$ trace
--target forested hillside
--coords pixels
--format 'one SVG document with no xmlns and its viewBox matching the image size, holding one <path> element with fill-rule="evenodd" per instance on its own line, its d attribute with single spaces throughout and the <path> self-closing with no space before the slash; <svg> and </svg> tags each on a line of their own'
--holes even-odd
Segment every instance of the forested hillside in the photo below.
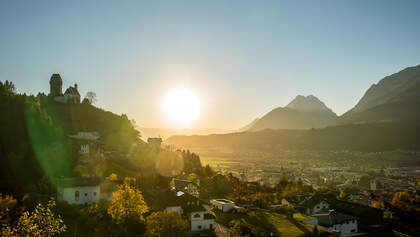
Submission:
<svg viewBox="0 0 420 237">
<path fill-rule="evenodd" d="M 192 149 L 197 148 L 210 148 L 214 147 L 230 149 L 236 151 L 261 151 L 272 152 L 291 149 L 320 150 L 347 150 L 370 151 L 383 151 L 399 149 L 420 149 L 420 124 L 416 123 L 376 123 L 354 124 L 327 127 L 322 129 L 300 130 L 264 130 L 256 132 L 249 132 L 226 134 L 203 136 L 174 136 L 164 141 L 168 144 Z"/>
<path fill-rule="evenodd" d="M 2 112 L 0 118 L 0 186 L 3 191 L 48 193 L 54 192 L 54 180 L 59 177 L 88 176 L 98 176 L 103 178 L 113 173 L 121 177 L 129 176 L 137 178 L 147 184 L 153 185 L 160 180 L 155 178 L 160 175 L 156 165 L 157 159 L 160 166 L 165 166 L 169 170 L 174 169 L 168 161 L 180 160 L 180 171 L 201 168 L 200 158 L 195 154 L 188 151 L 173 152 L 169 150 L 161 151 L 149 146 L 140 139 L 140 134 L 126 115 L 118 115 L 101 109 L 87 103 L 75 104 L 70 103 L 64 104 L 55 102 L 49 97 L 43 94 L 35 96 L 16 93 L 13 83 L 8 82 L 0 82 L 0 108 Z M 79 162 L 79 147 L 73 143 L 69 136 L 80 131 L 87 132 L 96 132 L 100 133 L 99 143 L 102 151 L 106 152 L 102 158 L 86 164 Z M 167 185 L 168 181 L 164 178 L 162 183 Z"/>
</svg>

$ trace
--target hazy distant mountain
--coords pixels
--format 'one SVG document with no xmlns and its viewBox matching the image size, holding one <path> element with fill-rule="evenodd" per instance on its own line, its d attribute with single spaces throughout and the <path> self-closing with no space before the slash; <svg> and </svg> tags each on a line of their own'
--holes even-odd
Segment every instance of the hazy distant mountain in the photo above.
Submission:
<svg viewBox="0 0 420 237">
<path fill-rule="evenodd" d="M 203 136 L 173 136 L 166 140 L 165 143 L 179 147 L 187 148 L 194 151 L 221 152 L 225 151 L 234 152 L 244 152 L 248 154 L 263 154 L 264 152 L 273 153 L 284 150 L 348 150 L 371 151 L 386 151 L 399 149 L 410 150 L 416 150 L 420 149 L 420 125 L 417 123 L 387 123 L 348 124 L 339 126 L 330 126 L 326 128 L 307 130 L 265 130 L 253 132 L 248 132 L 224 134 L 218 134 Z M 262 153 L 254 153 L 257 151 Z"/>
<path fill-rule="evenodd" d="M 217 134 L 221 134 L 225 133 L 234 132 L 233 130 L 217 129 L 179 129 L 157 128 L 146 128 L 140 127 L 142 128 L 138 128 L 141 133 L 141 136 L 143 140 L 147 140 L 147 138 L 152 137 L 160 137 L 163 139 L 165 139 L 171 136 L 178 135 L 202 135 Z"/>
<path fill-rule="evenodd" d="M 377 84 L 372 85 L 354 108 L 342 115 L 339 121 L 342 124 L 359 122 L 392 121 L 397 122 L 416 121 L 420 120 L 420 66 L 410 67 L 384 78 Z"/>
<path fill-rule="evenodd" d="M 337 115 L 316 97 L 312 95 L 306 96 L 299 95 L 285 107 L 280 107 L 273 110 L 257 121 L 254 125 L 250 127 L 249 131 L 256 131 L 266 129 L 301 129 L 320 128 L 325 127 L 335 122 L 337 118 Z"/>
<path fill-rule="evenodd" d="M 251 123 L 250 123 L 243 127 L 239 128 L 236 132 L 243 132 L 248 130 L 253 126 L 259 121 L 259 118 L 254 119 Z"/>
</svg>

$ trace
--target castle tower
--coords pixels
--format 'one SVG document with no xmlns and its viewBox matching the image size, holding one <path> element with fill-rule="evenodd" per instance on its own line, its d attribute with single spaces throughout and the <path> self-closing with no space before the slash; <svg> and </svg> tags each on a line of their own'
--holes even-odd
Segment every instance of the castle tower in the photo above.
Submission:
<svg viewBox="0 0 420 237">
<path fill-rule="evenodd" d="M 58 74 L 54 74 L 51 76 L 50 83 L 50 95 L 54 97 L 63 95 L 62 94 L 62 80 L 60 75 Z"/>
</svg>

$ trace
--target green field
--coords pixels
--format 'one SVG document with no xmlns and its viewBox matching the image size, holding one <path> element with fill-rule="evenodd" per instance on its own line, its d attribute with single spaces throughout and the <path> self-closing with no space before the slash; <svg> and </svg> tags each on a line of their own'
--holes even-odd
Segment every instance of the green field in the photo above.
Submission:
<svg viewBox="0 0 420 237">
<path fill-rule="evenodd" d="M 223 168 L 227 168 L 233 166 L 234 166 L 240 163 L 240 161 L 236 159 L 234 159 L 223 157 L 200 157 L 201 162 L 203 166 L 209 165 L 214 168 L 219 168 L 217 167 Z"/>
<path fill-rule="evenodd" d="M 268 233 L 272 233 L 276 236 L 303 236 L 306 234 L 312 233 L 313 229 L 313 226 L 306 224 L 300 223 L 301 219 L 302 220 L 306 218 L 304 216 L 295 214 L 293 220 L 285 216 L 287 215 L 274 214 L 268 211 L 260 210 L 256 210 L 243 214 L 226 213 L 216 212 L 216 221 L 217 221 L 229 227 L 229 222 L 233 220 L 241 220 L 246 223 L 254 227 L 257 231 Z M 324 232 L 325 230 L 319 228 L 320 232 Z"/>
</svg>

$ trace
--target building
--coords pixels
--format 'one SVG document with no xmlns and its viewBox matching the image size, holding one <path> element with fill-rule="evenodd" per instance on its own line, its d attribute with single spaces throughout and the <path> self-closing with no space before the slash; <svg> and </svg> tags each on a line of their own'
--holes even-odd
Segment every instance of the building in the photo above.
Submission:
<svg viewBox="0 0 420 237">
<path fill-rule="evenodd" d="M 329 232 L 341 234 L 346 234 L 357 233 L 358 231 L 358 227 L 357 218 L 352 216 L 336 212 L 336 211 L 332 210 L 325 214 L 315 214 L 311 216 L 317 218 L 318 222 L 318 226 L 319 225 L 326 228 Z"/>
<path fill-rule="evenodd" d="M 148 138 L 147 143 L 148 141 L 148 143 L 153 149 L 157 150 L 161 148 L 162 140 L 162 138 Z"/>
<path fill-rule="evenodd" d="M 232 201 L 225 199 L 212 199 L 210 202 L 212 206 L 223 212 L 228 212 L 234 209 L 235 207 L 235 203 Z"/>
<path fill-rule="evenodd" d="M 101 193 L 100 190 L 100 179 L 97 177 L 92 177 L 88 178 L 61 178 L 57 180 L 57 202 L 65 202 L 69 204 L 91 204 L 96 203 L 99 201 Z"/>
<path fill-rule="evenodd" d="M 186 180 L 182 180 L 173 178 L 172 180 L 173 182 L 173 189 L 176 191 L 181 191 L 185 193 L 187 193 L 198 198 L 199 196 L 199 191 L 197 185 L 192 182 L 193 181 Z"/>
<path fill-rule="evenodd" d="M 79 153 L 81 158 L 88 158 L 93 156 L 91 155 L 100 155 L 101 151 L 99 142 L 100 134 L 97 132 L 83 132 L 79 131 L 78 133 L 73 135 L 69 135 L 69 137 L 73 139 L 73 144 L 78 147 Z M 86 161 L 87 163 L 87 160 L 83 160 Z"/>
<path fill-rule="evenodd" d="M 62 90 L 62 86 L 63 82 L 61 76 L 58 74 L 53 74 L 50 79 L 50 96 L 54 98 L 55 101 L 62 103 L 70 103 L 68 102 L 76 103 L 80 103 L 81 96 L 80 95 L 78 91 L 78 87 L 75 83 L 73 87 L 71 86 L 67 89 L 63 95 Z"/>
<path fill-rule="evenodd" d="M 177 192 L 169 190 L 161 190 L 163 191 L 158 191 L 150 196 L 146 195 L 145 197 L 151 211 L 165 211 L 163 212 L 175 211 L 183 217 L 189 220 L 191 229 L 192 232 L 198 231 L 209 230 L 213 230 L 215 226 L 214 222 L 215 220 L 214 216 L 210 212 L 209 208 L 206 208 L 207 204 L 198 198 L 194 196 L 184 192 L 180 191 Z"/>
<path fill-rule="evenodd" d="M 310 215 L 324 212 L 324 213 L 328 211 L 330 208 L 330 203 L 327 198 L 322 195 L 318 194 L 317 194 L 315 195 L 314 195 L 310 198 L 302 202 L 301 204 L 304 208 L 304 212 L 308 215 Z"/>
<path fill-rule="evenodd" d="M 62 93 L 62 80 L 60 75 L 58 74 L 53 74 L 50 79 L 50 94 L 52 97 L 56 97 L 64 95 Z"/>
<path fill-rule="evenodd" d="M 380 181 L 376 179 L 372 179 L 371 181 L 370 179 L 370 190 L 374 191 L 383 189 L 383 185 Z"/>
</svg>

